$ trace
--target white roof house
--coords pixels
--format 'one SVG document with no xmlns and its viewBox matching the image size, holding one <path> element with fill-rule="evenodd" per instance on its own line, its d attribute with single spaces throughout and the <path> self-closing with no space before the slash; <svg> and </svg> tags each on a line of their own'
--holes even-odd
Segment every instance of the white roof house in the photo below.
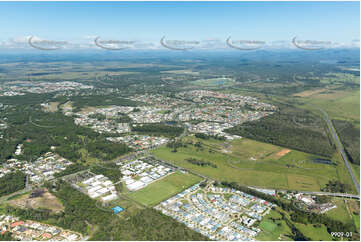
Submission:
<svg viewBox="0 0 361 242">
<path fill-rule="evenodd" d="M 103 175 L 99 174 L 101 175 L 96 175 L 95 177 L 96 179 L 100 179 L 104 177 L 104 175 Z"/>
<path fill-rule="evenodd" d="M 153 181 L 153 179 L 147 176 L 143 177 L 139 180 L 145 183 L 149 183 Z"/>
<path fill-rule="evenodd" d="M 124 181 L 126 184 L 127 185 L 131 184 L 135 182 L 135 180 L 131 178 L 127 178 L 129 179 L 124 179 Z"/>
<path fill-rule="evenodd" d="M 128 189 L 132 191 L 138 190 L 146 185 L 144 183 L 140 181 L 137 181 L 131 184 L 127 185 Z"/>
<path fill-rule="evenodd" d="M 82 182 L 84 184 L 88 184 L 86 185 L 91 184 L 94 180 L 94 178 L 92 178 L 94 177 L 90 178 Z"/>
<path fill-rule="evenodd" d="M 101 184 L 101 182 L 100 181 L 96 181 L 91 184 L 91 185 L 95 187 Z"/>
<path fill-rule="evenodd" d="M 102 188 L 102 186 L 98 185 L 99 186 L 92 187 L 88 189 L 88 193 L 91 193 L 96 191 Z"/>
<path fill-rule="evenodd" d="M 103 181 L 103 185 L 107 187 L 108 186 L 112 185 L 113 183 L 110 181 L 108 180 L 104 182 Z"/>
<path fill-rule="evenodd" d="M 103 194 L 107 193 L 109 190 L 108 189 L 104 187 L 104 188 L 101 189 L 97 191 L 98 193 Z"/>
<path fill-rule="evenodd" d="M 101 198 L 103 202 L 105 202 L 117 199 L 117 195 L 113 193 L 112 194 L 105 196 Z"/>
<path fill-rule="evenodd" d="M 92 198 L 96 198 L 102 195 L 96 192 L 91 192 L 93 193 L 89 193 L 89 197 Z"/>
</svg>

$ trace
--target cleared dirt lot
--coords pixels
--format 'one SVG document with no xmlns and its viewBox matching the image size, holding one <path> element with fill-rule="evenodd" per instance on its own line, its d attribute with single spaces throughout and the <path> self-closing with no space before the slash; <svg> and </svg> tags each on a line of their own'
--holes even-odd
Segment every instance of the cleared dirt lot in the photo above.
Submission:
<svg viewBox="0 0 361 242">
<path fill-rule="evenodd" d="M 31 194 L 26 194 L 16 199 L 15 199 L 8 201 L 9 204 L 15 206 L 23 208 L 33 208 L 31 209 L 43 208 L 48 209 L 54 212 L 59 212 L 64 210 L 64 207 L 59 200 L 45 189 L 44 188 L 44 193 L 41 194 L 41 196 L 31 198 Z"/>
</svg>

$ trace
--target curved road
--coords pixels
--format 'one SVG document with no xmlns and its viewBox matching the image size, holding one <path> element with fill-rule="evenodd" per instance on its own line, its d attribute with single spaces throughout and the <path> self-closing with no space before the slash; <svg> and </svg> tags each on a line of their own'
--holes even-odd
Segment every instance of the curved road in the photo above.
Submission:
<svg viewBox="0 0 361 242">
<path fill-rule="evenodd" d="M 341 154 L 342 157 L 349 172 L 355 187 L 357 191 L 357 194 L 360 194 L 360 187 L 358 182 L 354 175 L 350 165 L 350 163 L 347 156 L 341 143 L 334 127 L 332 123 L 329 119 L 328 115 L 324 110 L 320 109 L 319 109 L 323 114 L 328 126 L 330 130 L 334 141 L 338 150 Z"/>
</svg>

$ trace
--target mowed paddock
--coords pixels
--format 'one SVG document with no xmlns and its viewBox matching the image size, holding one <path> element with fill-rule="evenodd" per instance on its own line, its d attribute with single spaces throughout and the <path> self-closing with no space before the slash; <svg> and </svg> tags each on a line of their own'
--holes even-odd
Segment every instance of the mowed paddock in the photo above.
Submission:
<svg viewBox="0 0 361 242">
<path fill-rule="evenodd" d="M 257 186 L 267 188 L 313 191 L 320 191 L 329 180 L 334 179 L 338 177 L 335 166 L 331 165 L 316 163 L 313 160 L 320 157 L 302 152 L 292 150 L 277 146 L 243 138 L 239 140 L 235 140 L 228 146 L 231 152 L 224 152 L 225 147 L 224 141 L 214 140 L 204 140 L 193 137 L 186 137 L 183 142 L 187 143 L 187 146 L 179 148 L 174 153 L 169 147 L 161 147 L 153 151 L 156 157 L 217 180 L 222 181 L 236 182 L 241 184 Z M 216 168 L 209 166 L 199 166 L 186 161 L 190 158 L 201 160 L 213 163 L 217 166 Z M 191 140 L 194 144 L 201 141 L 202 147 L 197 147 L 190 143 Z"/>
<path fill-rule="evenodd" d="M 146 206 L 153 206 L 179 193 L 189 187 L 195 184 L 200 182 L 203 178 L 187 173 L 187 174 L 180 172 L 176 172 L 150 184 L 144 188 L 137 191 L 131 192 L 127 195 L 132 199 Z"/>
<path fill-rule="evenodd" d="M 7 201 L 10 205 L 15 206 L 22 208 L 27 208 L 36 209 L 40 208 L 44 209 L 48 209 L 56 213 L 64 210 L 64 207 L 58 199 L 53 195 L 46 190 L 48 189 L 44 189 L 43 194 L 42 192 L 39 196 L 33 197 L 31 197 L 31 193 L 23 195 L 18 198 Z"/>
</svg>

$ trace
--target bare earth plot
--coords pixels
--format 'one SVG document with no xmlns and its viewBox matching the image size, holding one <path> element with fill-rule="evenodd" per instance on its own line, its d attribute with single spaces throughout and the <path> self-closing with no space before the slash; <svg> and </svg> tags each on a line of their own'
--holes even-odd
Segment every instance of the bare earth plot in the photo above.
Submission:
<svg viewBox="0 0 361 242">
<path fill-rule="evenodd" d="M 30 198 L 30 194 L 26 194 L 16 199 L 8 201 L 9 204 L 15 206 L 23 208 L 33 208 L 31 209 L 43 208 L 52 210 L 54 212 L 59 212 L 64 210 L 64 207 L 58 199 L 53 195 L 47 191 L 38 197 Z"/>
</svg>

